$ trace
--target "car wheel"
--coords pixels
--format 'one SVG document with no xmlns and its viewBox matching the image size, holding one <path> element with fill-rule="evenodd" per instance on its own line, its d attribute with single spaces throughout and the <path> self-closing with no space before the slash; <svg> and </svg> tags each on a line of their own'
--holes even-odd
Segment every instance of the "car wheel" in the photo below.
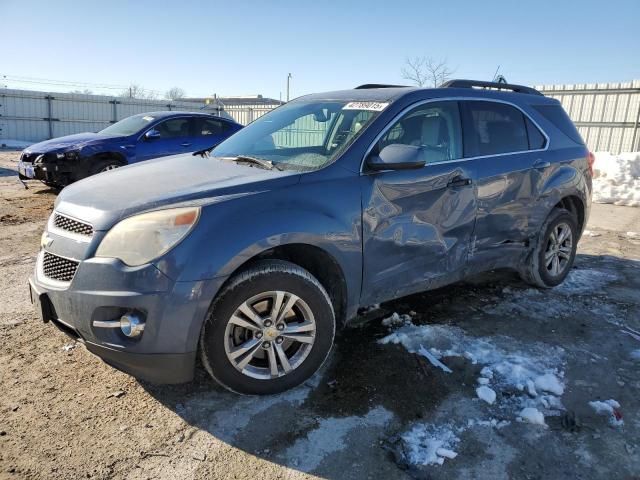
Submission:
<svg viewBox="0 0 640 480">
<path fill-rule="evenodd" d="M 209 373 L 216 381 L 231 391 L 244 394 L 274 394 L 294 387 L 311 377 L 321 366 L 326 359 L 333 344 L 336 322 L 333 308 L 326 290 L 309 272 L 292 263 L 278 260 L 263 260 L 234 277 L 212 304 L 201 333 L 200 347 L 202 362 Z"/>
<path fill-rule="evenodd" d="M 104 172 L 116 169 L 122 166 L 122 164 L 116 160 L 110 159 L 106 159 L 108 160 L 104 160 L 97 162 L 91 169 L 91 175 L 93 175 Z"/>
<path fill-rule="evenodd" d="M 529 256 L 520 276 L 528 283 L 541 288 L 549 288 L 559 285 L 567 276 L 573 265 L 577 249 L 578 231 L 577 222 L 575 216 L 565 209 L 554 209 L 541 229 L 541 235 L 537 242 L 536 246 Z"/>
</svg>

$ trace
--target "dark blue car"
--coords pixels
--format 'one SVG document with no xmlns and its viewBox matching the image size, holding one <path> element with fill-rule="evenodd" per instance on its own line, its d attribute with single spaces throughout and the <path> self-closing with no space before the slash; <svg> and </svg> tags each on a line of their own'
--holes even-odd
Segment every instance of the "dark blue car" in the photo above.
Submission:
<svg viewBox="0 0 640 480">
<path fill-rule="evenodd" d="M 130 164 L 165 156 L 202 150 L 213 147 L 243 127 L 232 120 L 204 113 L 165 111 L 139 114 L 126 118 L 96 133 L 83 133 L 56 138 L 32 145 L 23 151 L 18 168 L 21 180 L 37 179 L 52 187 L 61 187 L 91 175 Z"/>
<path fill-rule="evenodd" d="M 298 385 L 320 368 L 332 347 L 335 331 L 355 316 L 360 308 L 458 281 L 472 274 L 498 268 L 516 269 L 525 281 L 541 289 L 559 285 L 570 271 L 590 209 L 593 158 L 559 102 L 523 86 L 457 80 L 437 89 L 383 88 L 377 85 L 301 97 L 268 113 L 217 146 L 210 154 L 175 156 L 98 175 L 68 187 L 59 196 L 45 232 L 31 284 L 31 295 L 41 317 L 85 344 L 88 349 L 115 367 L 152 382 L 182 382 L 192 379 L 198 355 L 213 378 L 232 391 L 255 394 L 274 393 Z"/>
</svg>

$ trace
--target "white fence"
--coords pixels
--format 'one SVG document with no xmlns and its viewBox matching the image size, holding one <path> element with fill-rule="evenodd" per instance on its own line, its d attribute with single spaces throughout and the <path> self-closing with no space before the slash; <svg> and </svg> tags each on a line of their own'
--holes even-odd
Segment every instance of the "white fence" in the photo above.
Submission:
<svg viewBox="0 0 640 480">
<path fill-rule="evenodd" d="M 225 111 L 239 123 L 247 124 L 271 110 L 271 106 L 242 106 L 224 105 L 215 101 L 208 105 L 195 102 L 139 99 L 120 97 L 63 93 L 54 93 L 24 90 L 0 89 L 0 146 L 3 139 L 30 142 L 35 142 L 81 132 L 100 130 L 122 119 L 135 114 L 156 111 L 174 110 L 189 111 L 202 111 L 220 114 Z"/>
<path fill-rule="evenodd" d="M 547 96 L 558 99 L 574 122 L 591 151 L 608 151 L 615 154 L 622 152 L 640 151 L 640 79 L 632 82 L 620 83 L 590 84 L 562 85 L 547 85 L 534 87 Z"/>
</svg>

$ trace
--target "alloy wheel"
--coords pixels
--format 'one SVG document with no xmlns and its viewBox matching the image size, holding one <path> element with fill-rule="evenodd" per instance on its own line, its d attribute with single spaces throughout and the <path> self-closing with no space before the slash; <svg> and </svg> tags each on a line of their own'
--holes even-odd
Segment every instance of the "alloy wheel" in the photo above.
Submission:
<svg viewBox="0 0 640 480">
<path fill-rule="evenodd" d="M 570 226 L 566 223 L 560 223 L 551 230 L 547 243 L 544 256 L 545 266 L 549 275 L 556 277 L 564 273 L 569 264 L 570 264 L 573 246 L 573 236 Z"/>
<path fill-rule="evenodd" d="M 290 292 L 282 291 L 269 291 L 254 296 L 240 304 L 228 321 L 225 331 L 225 352 L 230 363 L 243 374 L 256 379 L 273 379 L 289 374 L 302 364 L 312 349 L 316 336 L 316 323 L 313 313 L 305 301 Z"/>
</svg>

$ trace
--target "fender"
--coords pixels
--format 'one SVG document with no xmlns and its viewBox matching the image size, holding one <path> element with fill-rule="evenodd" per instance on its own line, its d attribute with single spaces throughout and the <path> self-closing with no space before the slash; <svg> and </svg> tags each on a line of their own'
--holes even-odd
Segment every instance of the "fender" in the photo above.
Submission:
<svg viewBox="0 0 640 480">
<path fill-rule="evenodd" d="M 193 232 L 179 245 L 157 263 L 158 268 L 175 281 L 195 281 L 228 277 L 249 260 L 272 248 L 292 244 L 305 244 L 320 248 L 334 258 L 343 273 L 347 287 L 347 309 L 359 303 L 362 272 L 361 214 L 359 185 L 350 174 L 340 179 L 331 179 L 331 188 L 340 195 L 327 195 L 328 184 L 323 181 L 310 183 L 302 182 L 283 189 L 252 193 L 202 207 L 201 216 Z"/>
<path fill-rule="evenodd" d="M 590 199 L 587 198 L 587 192 L 590 192 L 591 188 L 588 184 L 585 176 L 577 164 L 577 160 L 570 163 L 562 164 L 543 182 L 538 199 L 538 207 L 533 218 L 536 225 L 541 226 L 555 206 L 565 198 L 571 196 L 580 199 L 584 208 L 584 216 L 585 224 L 590 208 Z M 536 229 L 534 236 L 538 233 Z"/>
</svg>

